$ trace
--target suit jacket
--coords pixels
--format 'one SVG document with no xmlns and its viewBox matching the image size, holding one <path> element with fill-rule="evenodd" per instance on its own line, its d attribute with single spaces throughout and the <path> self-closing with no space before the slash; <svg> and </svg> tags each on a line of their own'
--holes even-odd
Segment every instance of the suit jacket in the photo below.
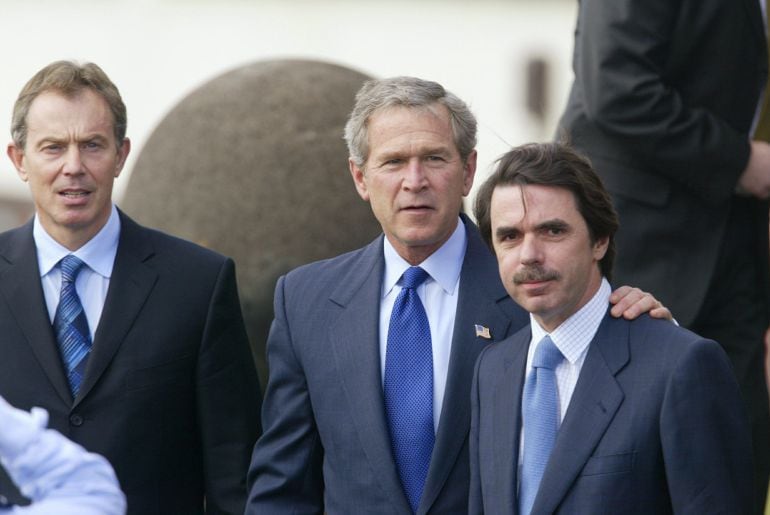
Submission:
<svg viewBox="0 0 770 515">
<path fill-rule="evenodd" d="M 0 235 L 0 372 L 0 394 L 19 408 L 44 407 L 50 413 L 50 426 L 91 451 L 104 455 L 112 463 L 127 498 L 129 514 L 204 514 L 204 493 L 207 513 L 242 513 L 245 496 L 245 479 L 249 453 L 259 433 L 259 387 L 242 320 L 232 260 L 188 242 L 140 226 L 120 212 L 121 231 L 113 273 L 79 396 L 72 398 L 45 303 L 32 231 L 32 223 Z"/>
<path fill-rule="evenodd" d="M 757 244 L 733 251 L 754 258 L 762 275 L 755 281 L 766 311 L 770 284 L 767 278 L 768 260 L 767 202 L 735 196 L 735 186 L 749 158 L 749 134 L 759 97 L 767 80 L 768 58 L 759 0 L 580 0 L 573 63 L 575 79 L 560 125 L 576 148 L 587 154 L 612 195 L 622 223 L 616 239 L 618 251 L 614 276 L 620 284 L 631 284 L 654 293 L 686 327 L 692 324 L 700 309 L 712 278 L 730 210 L 739 204 L 750 213 L 745 225 Z"/>
<path fill-rule="evenodd" d="M 666 321 L 654 320 L 645 314 L 633 322 L 606 316 L 592 341 L 534 502 L 531 514 L 578 514 L 751 513 L 751 456 L 750 435 L 741 396 L 729 362 L 721 346 Z M 486 349 L 480 356 L 475 373 L 472 391 L 470 514 L 518 514 L 517 483 L 522 394 L 531 329 L 526 328 L 510 338 Z"/>
<path fill-rule="evenodd" d="M 250 514 L 272 513 L 385 514 L 406 514 L 412 511 L 403 492 L 392 453 L 384 406 L 379 351 L 379 308 L 384 267 L 382 235 L 366 247 L 338 257 L 299 268 L 278 280 L 275 297 L 275 316 L 268 339 L 267 350 L 270 375 L 263 407 L 263 435 L 255 447 L 248 479 L 250 490 L 246 512 Z M 480 350 L 491 341 L 475 335 L 474 323 L 489 327 L 492 337 L 500 339 L 524 325 L 529 317 L 507 296 L 498 276 L 496 262 L 482 242 L 476 228 L 464 217 L 468 242 L 462 270 L 446 389 L 430 467 L 418 513 L 462 513 L 467 508 L 468 468 L 469 395 L 473 366 Z"/>
</svg>

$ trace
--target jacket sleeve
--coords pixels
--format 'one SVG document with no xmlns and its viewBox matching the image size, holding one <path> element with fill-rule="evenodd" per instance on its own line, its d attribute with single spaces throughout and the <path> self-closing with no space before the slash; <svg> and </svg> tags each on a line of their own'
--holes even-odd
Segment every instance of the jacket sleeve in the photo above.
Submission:
<svg viewBox="0 0 770 515">
<path fill-rule="evenodd" d="M 197 364 L 197 406 L 203 453 L 206 509 L 208 514 L 242 514 L 246 496 L 245 476 L 248 469 L 249 454 L 260 433 L 259 415 L 261 396 L 257 375 L 242 317 L 236 282 L 234 263 L 227 258 L 222 265 L 211 296 Z"/>
<path fill-rule="evenodd" d="M 55 514 L 62 515 L 123 515 L 126 509 L 126 502 L 114 472 L 107 460 L 96 454 L 90 453 L 55 431 L 46 429 L 48 416 L 44 409 L 34 408 L 31 414 L 12 407 L 4 399 L 0 398 L 0 460 L 23 493 L 32 500 L 31 506 L 10 508 L 8 512 L 0 507 L 0 513 L 35 515 Z"/>
<path fill-rule="evenodd" d="M 686 514 L 715 513 L 750 513 L 752 498 L 751 464 L 752 460 L 751 441 L 746 414 L 739 389 L 727 357 L 719 345 L 710 340 L 702 340 L 693 345 L 681 356 L 667 385 L 661 411 L 660 428 L 667 483 L 674 512 Z"/>
<path fill-rule="evenodd" d="M 575 40 L 575 74 L 582 96 L 583 108 L 587 118 L 621 147 L 618 152 L 644 167 L 685 185 L 706 198 L 729 198 L 747 162 L 750 150 L 747 132 L 739 130 L 708 108 L 694 102 L 679 89 L 676 76 L 694 55 L 671 56 L 676 45 L 681 45 L 684 37 L 692 44 L 710 33 L 707 23 L 720 23 L 718 2 L 707 2 L 712 12 L 710 20 L 687 20 L 687 27 L 680 26 L 683 17 L 692 18 L 692 13 L 682 11 L 683 0 L 581 0 Z M 700 84 L 710 84 L 709 70 L 703 69 Z M 739 19 L 730 22 L 748 32 L 751 27 Z M 713 74 L 719 74 L 721 65 L 714 56 Z M 742 50 L 734 59 L 744 58 Z"/>
<path fill-rule="evenodd" d="M 248 475 L 249 492 L 246 513 L 255 515 L 265 513 L 285 513 L 308 514 L 323 513 L 323 450 L 313 414 L 307 383 L 300 360 L 296 353 L 286 306 L 286 280 L 284 276 L 277 281 L 274 301 L 274 317 L 267 341 L 267 358 L 270 376 L 266 390 L 262 416 L 264 433 L 255 446 Z"/>
</svg>

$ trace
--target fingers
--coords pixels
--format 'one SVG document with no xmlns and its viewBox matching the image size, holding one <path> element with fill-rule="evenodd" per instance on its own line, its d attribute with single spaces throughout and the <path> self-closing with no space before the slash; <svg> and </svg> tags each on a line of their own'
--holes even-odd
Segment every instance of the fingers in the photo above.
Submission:
<svg viewBox="0 0 770 515">
<path fill-rule="evenodd" d="M 621 286 L 611 294 L 610 301 L 613 305 L 611 309 L 612 316 L 617 317 L 624 316 L 630 319 L 636 318 L 640 314 L 656 307 L 649 303 L 651 296 L 637 288 L 633 288 L 628 286 Z M 637 305 L 642 302 L 642 307 Z"/>
<path fill-rule="evenodd" d="M 674 321 L 676 323 L 673 318 L 673 315 L 669 309 L 664 306 L 659 302 L 660 307 L 655 308 L 650 311 L 650 316 L 654 318 L 662 319 L 670 321 Z"/>
<path fill-rule="evenodd" d="M 649 312 L 650 316 L 661 319 L 672 320 L 672 313 L 659 301 L 651 294 L 638 289 L 627 286 L 621 286 L 610 295 L 610 302 L 614 304 L 611 309 L 612 316 L 617 317 L 623 317 L 629 320 L 635 319 L 642 314 Z"/>
</svg>

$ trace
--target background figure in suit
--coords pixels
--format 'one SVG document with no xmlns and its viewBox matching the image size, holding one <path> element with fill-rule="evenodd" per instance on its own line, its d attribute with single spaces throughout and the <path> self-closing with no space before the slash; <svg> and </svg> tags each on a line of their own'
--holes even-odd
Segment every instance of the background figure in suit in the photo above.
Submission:
<svg viewBox="0 0 770 515">
<path fill-rule="evenodd" d="M 22 180 L 28 181 L 37 213 L 28 225 L 0 234 L 0 395 L 23 409 L 41 405 L 50 413 L 50 426 L 87 449 L 105 456 L 113 465 L 127 497 L 129 514 L 239 513 L 243 510 L 249 451 L 258 436 L 260 392 L 242 320 L 232 260 L 187 242 L 140 226 L 113 206 L 110 193 L 131 146 L 126 136 L 126 111 L 117 89 L 97 65 L 59 61 L 42 68 L 23 88 L 13 109 L 12 140 L 7 150 Z M 9 489 L 7 478 L 0 488 Z"/>
<path fill-rule="evenodd" d="M 126 502 L 112 467 L 102 456 L 89 452 L 65 438 L 57 432 L 46 428 L 48 416 L 45 410 L 35 407 L 30 413 L 14 408 L 0 396 L 0 460 L 6 467 L 14 480 L 32 501 L 30 506 L 10 506 L 0 497 L 0 514 L 11 515 L 124 515 L 126 508 Z"/>
<path fill-rule="evenodd" d="M 721 344 L 729 356 L 748 406 L 753 439 L 757 488 L 756 512 L 761 511 L 770 473 L 770 411 L 763 367 L 763 335 L 768 326 L 769 304 L 767 198 L 770 191 L 770 146 L 764 141 L 749 141 L 767 79 L 768 57 L 761 0 L 580 0 L 573 59 L 575 79 L 561 125 L 576 148 L 588 156 L 613 197 L 622 224 L 617 236 L 619 255 L 615 270 L 618 281 L 654 291 L 684 326 Z M 763 114 L 761 125 L 767 125 L 763 138 L 770 136 L 770 119 Z"/>
<path fill-rule="evenodd" d="M 267 344 L 269 378 L 262 413 L 264 434 L 255 446 L 249 476 L 248 513 L 364 513 L 368 514 L 461 513 L 467 509 L 468 465 L 469 396 L 473 365 L 482 347 L 513 332 L 526 324 L 526 316 L 505 292 L 496 273 L 494 259 L 479 238 L 476 227 L 461 213 L 462 198 L 469 193 L 476 168 L 476 122 L 465 103 L 436 83 L 408 77 L 368 81 L 359 92 L 345 132 L 350 152 L 350 172 L 360 196 L 370 204 L 385 233 L 366 247 L 332 259 L 300 267 L 278 280 L 274 304 L 275 314 Z M 616 306 L 618 315 L 633 316 L 658 306 L 657 300 L 634 289 Z M 411 295 L 409 305 L 422 312 L 420 331 L 390 331 L 402 310 L 401 300 Z M 395 367 L 397 353 L 391 347 L 420 332 L 423 354 L 407 353 L 416 365 Z M 408 285 L 402 274 L 409 276 L 414 272 L 425 280 L 419 286 Z M 417 412 L 422 419 L 403 431 Z M 415 403 L 399 416 L 399 408 L 410 401 Z M 407 379 L 391 381 L 398 373 L 411 374 Z M 669 312 L 661 307 L 654 312 L 665 316 Z"/>
<path fill-rule="evenodd" d="M 751 502 L 751 445 L 745 410 L 728 358 L 718 344 L 671 324 L 643 316 L 633 322 L 608 316 L 609 283 L 615 252 L 613 239 L 619 223 L 608 194 L 587 160 L 567 147 L 552 143 L 527 145 L 509 151 L 478 193 L 475 211 L 482 236 L 495 252 L 504 286 L 513 299 L 530 313 L 530 325 L 504 341 L 485 348 L 479 358 L 473 381 L 470 450 L 471 472 L 470 513 L 640 513 L 749 513 Z M 557 359 L 542 359 L 544 345 Z M 542 424 L 550 415 L 551 425 Z"/>
</svg>

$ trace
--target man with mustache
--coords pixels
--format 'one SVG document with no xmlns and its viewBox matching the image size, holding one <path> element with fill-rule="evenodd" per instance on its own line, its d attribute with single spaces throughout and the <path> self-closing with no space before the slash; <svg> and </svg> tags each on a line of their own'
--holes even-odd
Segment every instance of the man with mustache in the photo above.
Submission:
<svg viewBox="0 0 770 515">
<path fill-rule="evenodd" d="M 487 346 L 479 356 L 472 385 L 470 449 L 471 479 L 469 510 L 471 514 L 676 513 L 750 513 L 752 500 L 751 440 L 746 412 L 728 357 L 718 344 L 677 326 L 644 315 L 631 321 L 609 315 L 610 281 L 615 252 L 614 237 L 619 225 L 610 197 L 588 161 L 563 144 L 550 143 L 525 145 L 507 152 L 477 195 L 475 211 L 482 237 L 495 253 L 503 285 L 512 298 L 530 313 L 530 325 L 503 341 Z"/>
<path fill-rule="evenodd" d="M 494 259 L 480 241 L 476 227 L 461 213 L 463 197 L 469 193 L 476 169 L 476 120 L 465 103 L 436 83 L 407 76 L 367 82 L 359 92 L 344 133 L 350 152 L 349 167 L 357 192 L 370 205 L 385 234 L 360 250 L 298 268 L 277 281 L 274 306 L 275 316 L 266 346 L 270 374 L 263 407 L 264 434 L 255 447 L 248 479 L 250 489 L 246 513 L 309 513 L 350 514 L 462 513 L 467 509 L 469 402 L 470 382 L 475 358 L 485 345 L 515 332 L 526 323 L 526 315 L 506 294 L 496 274 Z M 632 317 L 660 305 L 652 297 L 635 291 L 617 303 L 614 314 Z M 653 311 L 663 317 L 669 312 L 661 307 Z"/>
</svg>

